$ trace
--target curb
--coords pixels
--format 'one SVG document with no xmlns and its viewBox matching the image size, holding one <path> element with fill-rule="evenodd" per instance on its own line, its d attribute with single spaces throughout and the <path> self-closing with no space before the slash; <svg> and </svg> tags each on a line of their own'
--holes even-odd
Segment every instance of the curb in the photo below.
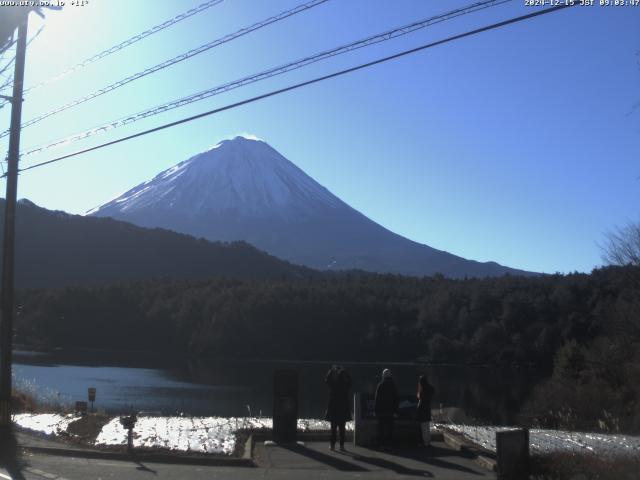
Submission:
<svg viewBox="0 0 640 480">
<path fill-rule="evenodd" d="M 497 472 L 497 461 L 489 456 L 482 454 L 480 449 L 462 437 L 447 431 L 442 431 L 444 442 L 451 447 L 461 452 L 463 452 L 471 456 L 475 462 L 482 467 L 492 472 Z"/>
<path fill-rule="evenodd" d="M 474 461 L 482 467 L 490 471 L 495 472 L 497 471 L 497 464 L 496 460 L 482 455 L 477 455 L 477 456 Z"/>
<path fill-rule="evenodd" d="M 251 462 L 255 467 L 255 462 L 253 462 L 254 444 L 253 436 L 254 435 L 250 434 L 247 439 L 244 446 L 244 450 L 243 454 L 242 459 Z"/>
<path fill-rule="evenodd" d="M 255 467 L 253 460 L 247 456 L 246 450 L 242 458 L 234 458 L 191 456 L 170 455 L 159 453 L 139 451 L 132 454 L 116 452 L 106 452 L 94 450 L 64 449 L 65 448 L 31 446 L 17 445 L 22 450 L 28 452 L 49 455 L 108 460 L 127 461 L 143 461 L 155 463 L 182 464 L 191 465 L 214 466 Z"/>
<path fill-rule="evenodd" d="M 451 447 L 461 452 L 466 446 L 466 442 L 462 437 L 456 436 L 451 433 L 447 431 L 442 432 L 444 442 Z"/>
<path fill-rule="evenodd" d="M 330 438 L 330 432 L 326 431 L 309 431 L 307 432 L 297 432 L 296 436 L 296 440 L 306 442 L 320 442 L 324 441 L 329 442 Z M 254 442 L 258 442 L 272 439 L 273 435 L 272 430 L 257 430 L 250 435 L 253 436 Z M 353 441 L 353 432 L 346 432 L 345 441 L 349 442 Z"/>
</svg>

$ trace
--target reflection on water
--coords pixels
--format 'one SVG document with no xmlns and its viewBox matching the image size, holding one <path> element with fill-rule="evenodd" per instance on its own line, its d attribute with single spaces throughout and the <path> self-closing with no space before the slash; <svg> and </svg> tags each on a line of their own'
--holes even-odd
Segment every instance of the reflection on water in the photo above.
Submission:
<svg viewBox="0 0 640 480">
<path fill-rule="evenodd" d="M 300 376 L 300 417 L 323 417 L 327 393 L 323 378 L 331 362 L 289 362 L 201 359 L 196 360 L 174 359 L 152 355 L 106 352 L 74 352 L 43 354 L 17 351 L 14 355 L 16 384 L 31 385 L 39 397 L 50 403 L 71 404 L 77 400 L 86 400 L 88 386 L 97 388 L 96 407 L 113 414 L 135 410 L 157 411 L 166 414 L 177 414 L 233 416 L 254 415 L 271 415 L 273 373 L 279 369 L 296 369 Z M 418 376 L 426 372 L 436 389 L 434 406 L 458 406 L 476 418 L 499 423 L 508 423 L 530 392 L 535 376 L 525 370 L 446 366 L 428 366 L 412 364 L 345 364 L 354 379 L 354 391 L 374 392 L 383 368 L 390 367 L 401 394 L 415 393 Z"/>
</svg>

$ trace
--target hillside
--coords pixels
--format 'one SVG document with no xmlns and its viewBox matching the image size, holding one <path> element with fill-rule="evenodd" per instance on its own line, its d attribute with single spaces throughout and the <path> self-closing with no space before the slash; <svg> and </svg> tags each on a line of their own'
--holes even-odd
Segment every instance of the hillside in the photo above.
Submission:
<svg viewBox="0 0 640 480">
<path fill-rule="evenodd" d="M 23 199 L 18 204 L 16 218 L 16 288 L 55 287 L 74 285 L 90 286 L 116 282 L 157 278 L 188 279 L 202 279 L 216 276 L 233 277 L 245 279 L 275 279 L 312 275 L 313 271 L 287 263 L 262 252 L 243 242 L 224 243 L 212 242 L 165 230 L 143 228 L 108 218 L 94 218 L 47 210 Z M 4 214 L 5 200 L 0 198 L 0 219 Z M 0 223 L 0 233 L 4 229 Z"/>
</svg>

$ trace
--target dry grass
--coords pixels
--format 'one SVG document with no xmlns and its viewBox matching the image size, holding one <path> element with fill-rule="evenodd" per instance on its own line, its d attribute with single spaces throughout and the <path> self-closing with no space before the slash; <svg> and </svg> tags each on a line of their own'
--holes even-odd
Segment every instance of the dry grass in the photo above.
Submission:
<svg viewBox="0 0 640 480">
<path fill-rule="evenodd" d="M 93 445 L 103 426 L 109 422 L 111 418 L 104 415 L 93 414 L 80 417 L 79 419 L 69 424 L 68 430 L 65 434 L 69 439 L 81 444 Z"/>
<path fill-rule="evenodd" d="M 574 453 L 570 452 L 559 452 L 550 454 L 531 457 L 531 479 L 540 480 L 637 480 L 640 476 L 640 454 L 625 456 L 604 456 L 589 452 Z"/>
<path fill-rule="evenodd" d="M 12 395 L 11 401 L 12 405 L 12 411 L 17 412 L 34 412 L 37 410 L 38 404 L 35 398 L 31 395 L 27 393 L 19 391 L 13 390 Z"/>
</svg>

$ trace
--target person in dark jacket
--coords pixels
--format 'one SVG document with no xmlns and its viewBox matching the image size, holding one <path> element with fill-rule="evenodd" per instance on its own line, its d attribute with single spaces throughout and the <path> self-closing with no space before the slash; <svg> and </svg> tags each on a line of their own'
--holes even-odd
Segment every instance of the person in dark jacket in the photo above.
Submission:
<svg viewBox="0 0 640 480">
<path fill-rule="evenodd" d="M 399 414 L 399 403 L 397 390 L 389 369 L 385 369 L 382 373 L 382 381 L 378 384 L 375 395 L 375 408 L 374 406 L 375 415 L 378 421 L 378 442 L 381 447 L 385 447 L 389 445 L 392 439 L 394 418 Z"/>
<path fill-rule="evenodd" d="M 329 395 L 327 408 L 325 418 L 331 423 L 331 431 L 330 446 L 331 450 L 335 450 L 337 431 L 339 429 L 339 436 L 340 450 L 345 452 L 345 425 L 347 421 L 351 420 L 351 412 L 349 400 L 349 391 L 351 384 L 351 378 L 348 373 L 343 367 L 334 365 L 327 373 L 325 380 L 329 388 Z"/>
<path fill-rule="evenodd" d="M 430 447 L 430 433 L 431 411 L 431 403 L 435 389 L 429 383 L 425 374 L 419 377 L 417 393 L 417 398 L 418 402 L 416 416 L 420 425 L 423 443 L 426 447 Z"/>
</svg>

